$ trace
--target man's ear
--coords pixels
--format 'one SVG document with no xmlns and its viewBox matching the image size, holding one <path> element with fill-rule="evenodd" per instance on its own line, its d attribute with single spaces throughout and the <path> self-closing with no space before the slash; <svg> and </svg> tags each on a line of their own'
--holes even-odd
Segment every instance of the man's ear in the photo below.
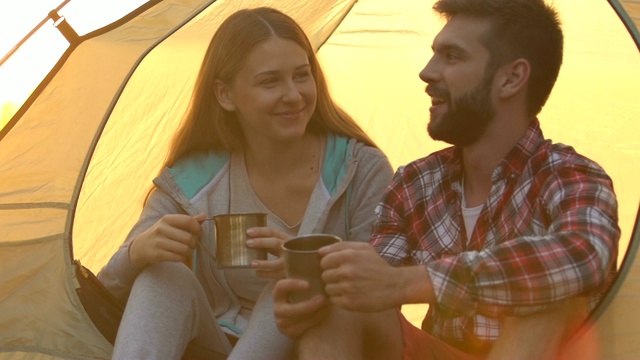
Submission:
<svg viewBox="0 0 640 360">
<path fill-rule="evenodd" d="M 527 85 L 530 77 L 530 65 L 527 60 L 520 58 L 504 66 L 499 70 L 498 85 L 498 96 L 502 98 L 508 98 L 518 93 L 518 92 L 526 90 Z"/>
<path fill-rule="evenodd" d="M 222 108 L 228 111 L 232 112 L 236 110 L 235 104 L 233 101 L 233 97 L 227 84 L 220 80 L 214 80 L 214 92 L 218 102 Z"/>
</svg>

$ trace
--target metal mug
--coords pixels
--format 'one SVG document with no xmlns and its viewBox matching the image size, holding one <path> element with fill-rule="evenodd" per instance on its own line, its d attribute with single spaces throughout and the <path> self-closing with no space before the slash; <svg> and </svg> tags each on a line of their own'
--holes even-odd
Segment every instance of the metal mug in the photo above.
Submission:
<svg viewBox="0 0 640 360">
<path fill-rule="evenodd" d="M 282 247 L 284 251 L 285 269 L 287 278 L 302 279 L 308 281 L 310 285 L 308 290 L 292 292 L 289 297 L 290 302 L 297 302 L 305 300 L 319 294 L 326 294 L 324 288 L 324 283 L 321 277 L 322 272 L 318 250 L 322 247 L 338 242 L 342 241 L 339 237 L 328 234 L 309 234 L 292 238 L 283 243 Z"/>
<path fill-rule="evenodd" d="M 264 249 L 256 249 L 248 248 L 246 244 L 248 237 L 246 233 L 248 228 L 255 227 L 264 227 L 267 223 L 267 214 L 263 213 L 240 213 L 236 214 L 224 214 L 213 216 L 216 242 L 216 246 L 217 268 L 245 268 L 250 267 L 252 260 L 267 260 L 267 251 Z"/>
</svg>

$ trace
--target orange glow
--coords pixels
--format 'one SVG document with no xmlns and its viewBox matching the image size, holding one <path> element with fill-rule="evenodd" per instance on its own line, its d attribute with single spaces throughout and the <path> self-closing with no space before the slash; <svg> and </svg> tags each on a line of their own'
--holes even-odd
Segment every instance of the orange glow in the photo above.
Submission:
<svg viewBox="0 0 640 360">
<path fill-rule="evenodd" d="M 53 25 L 53 21 L 49 19 L 0 67 L 0 130 L 2 129 L 41 81 L 52 68 L 68 46 L 67 42 Z M 0 27 L 0 58 L 4 57 L 28 34 L 42 21 L 47 17 L 49 12 L 61 4 L 63 0 L 31 0 L 29 1 L 14 1 L 3 5 L 4 15 Z M 71 1 L 58 12 L 69 22 L 80 36 L 115 21 L 146 2 L 146 0 L 109 1 L 101 0 L 85 0 L 81 1 Z"/>
</svg>

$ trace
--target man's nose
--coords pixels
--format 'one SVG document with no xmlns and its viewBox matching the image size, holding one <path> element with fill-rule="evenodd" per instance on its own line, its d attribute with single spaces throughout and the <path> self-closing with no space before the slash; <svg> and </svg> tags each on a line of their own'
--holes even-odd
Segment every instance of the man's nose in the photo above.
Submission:
<svg viewBox="0 0 640 360">
<path fill-rule="evenodd" d="M 431 83 L 437 81 L 439 78 L 439 73 L 433 57 L 432 57 L 427 63 L 424 68 L 420 71 L 419 76 L 422 81 L 426 83 Z"/>
</svg>

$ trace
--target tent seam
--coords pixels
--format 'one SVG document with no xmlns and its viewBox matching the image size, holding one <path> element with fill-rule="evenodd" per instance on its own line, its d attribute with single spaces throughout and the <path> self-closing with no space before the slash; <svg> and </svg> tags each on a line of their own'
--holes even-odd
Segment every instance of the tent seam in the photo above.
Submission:
<svg viewBox="0 0 640 360">
<path fill-rule="evenodd" d="M 33 203 L 0 203 L 0 210 L 4 210 L 27 209 L 31 209 L 46 208 L 55 209 L 70 210 L 70 204 L 61 202 L 35 202 Z"/>
<path fill-rule="evenodd" d="M 35 238 L 28 240 L 18 240 L 4 241 L 0 242 L 0 248 L 5 247 L 14 247 L 27 246 L 35 244 L 44 243 L 54 241 L 58 241 L 62 237 L 64 237 L 64 233 L 58 233 L 56 234 L 50 235 L 42 237 Z"/>
</svg>

